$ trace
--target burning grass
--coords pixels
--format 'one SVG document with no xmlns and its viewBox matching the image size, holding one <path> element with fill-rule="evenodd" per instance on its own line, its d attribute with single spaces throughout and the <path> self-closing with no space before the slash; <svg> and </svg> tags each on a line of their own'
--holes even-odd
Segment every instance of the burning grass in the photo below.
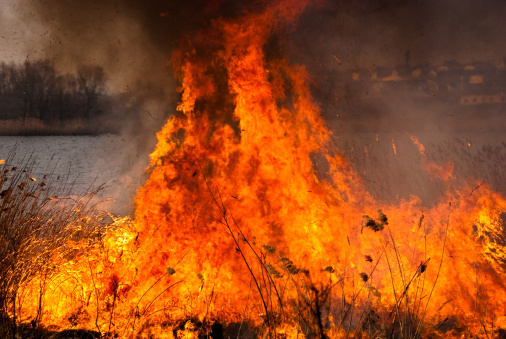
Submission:
<svg viewBox="0 0 506 339">
<path fill-rule="evenodd" d="M 95 195 L 101 188 L 82 196 L 76 196 L 69 193 L 72 185 L 64 180 L 57 182 L 50 172 L 40 178 L 34 178 L 30 174 L 35 164 L 30 157 L 22 165 L 16 166 L 12 165 L 13 154 L 7 158 L 0 162 L 0 317 L 0 332 L 3 337 L 24 337 L 27 332 L 26 328 L 34 329 L 39 327 L 44 317 L 44 296 L 55 287 L 55 282 L 68 272 L 64 272 L 56 259 L 70 261 L 76 250 L 74 243 L 87 239 L 91 243 L 98 241 L 100 232 L 104 232 L 104 223 L 109 217 L 97 209 Z M 33 309 L 29 319 L 24 317 L 27 305 Z"/>
<path fill-rule="evenodd" d="M 58 195 L 51 181 L 30 176 L 31 162 L 16 169 L 8 159 L 2 164 L 0 180 L 2 184 L 0 222 L 3 259 L 0 263 L 1 321 L 0 333 L 5 337 L 20 338 L 110 338 L 115 337 L 132 338 L 333 338 L 353 336 L 370 338 L 469 337 L 497 338 L 503 330 L 494 326 L 493 312 L 488 313 L 489 295 L 485 289 L 484 276 L 479 276 L 476 268 L 475 316 L 467 319 L 458 314 L 437 315 L 429 305 L 433 304 L 443 263 L 448 258 L 446 241 L 450 227 L 450 205 L 442 244 L 433 258 L 425 250 L 422 262 L 406 261 L 406 253 L 415 252 L 416 248 L 404 249 L 389 227 L 393 221 L 379 209 L 376 220 L 364 214 L 359 232 L 374 242 L 375 253 L 362 255 L 362 263 L 354 263 L 352 242 L 347 238 L 343 258 L 328 258 L 326 266 L 309 265 L 286 256 L 286 251 L 270 243 L 262 243 L 255 234 L 244 230 L 222 199 L 220 193 L 213 191 L 202 170 L 200 174 L 217 215 L 217 219 L 240 265 L 232 276 L 220 274 L 219 264 L 211 277 L 205 270 L 190 272 L 185 270 L 187 251 L 176 255 L 176 261 L 147 282 L 139 262 L 146 250 L 139 241 L 138 225 L 127 219 L 114 219 L 100 211 L 93 202 L 94 192 L 78 197 Z M 414 227 L 423 231 L 423 248 L 431 248 L 427 241 L 427 217 L 422 213 Z M 237 284 L 242 287 L 245 280 L 248 287 L 236 295 L 228 295 L 219 284 Z M 223 299 L 242 303 L 234 308 L 219 308 Z M 449 300 L 438 305 L 437 313 L 453 300 Z"/>
<path fill-rule="evenodd" d="M 341 152 L 333 147 L 318 107 L 310 98 L 310 77 L 302 66 L 294 66 L 276 55 L 266 56 L 263 49 L 274 29 L 288 25 L 308 5 L 308 1 L 283 0 L 242 18 L 219 20 L 193 42 L 202 48 L 189 47 L 173 56 L 178 79 L 182 79 L 180 113 L 169 119 L 158 135 L 158 145 L 152 154 L 148 182 L 137 192 L 135 220 L 113 218 L 111 223 L 100 225 L 102 218 L 86 197 L 73 200 L 52 198 L 44 180 L 32 181 L 28 174 L 4 167 L 3 228 L 6 253 L 2 268 L 2 310 L 4 319 L 11 319 L 4 332 L 15 338 L 16 332 L 31 325 L 57 331 L 84 329 L 105 338 L 342 338 L 498 337 L 497 326 L 506 312 L 505 251 L 506 199 L 482 185 L 449 190 L 438 205 L 426 210 L 416 196 L 392 206 L 378 203 L 367 191 Z M 315 153 L 326 166 L 317 176 L 313 160 Z M 434 179 L 449 188 L 452 175 Z"/>
</svg>

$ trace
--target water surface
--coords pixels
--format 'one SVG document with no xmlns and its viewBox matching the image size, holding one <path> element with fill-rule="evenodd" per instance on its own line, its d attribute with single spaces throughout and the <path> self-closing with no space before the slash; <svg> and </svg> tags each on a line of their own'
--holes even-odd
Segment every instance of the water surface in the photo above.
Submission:
<svg viewBox="0 0 506 339">
<path fill-rule="evenodd" d="M 101 185 L 106 185 L 99 195 L 101 199 L 112 198 L 111 202 L 102 205 L 104 209 L 110 209 L 112 213 L 125 214 L 132 211 L 133 197 L 137 188 L 143 184 L 146 178 L 145 169 L 148 164 L 148 154 L 122 136 L 114 135 L 102 135 L 100 136 L 0 136 L 0 159 L 5 159 L 9 161 L 9 165 L 20 167 L 29 162 L 34 163 L 30 171 L 30 175 L 37 179 L 41 179 L 45 175 L 51 179 L 56 186 L 68 188 L 75 194 L 83 194 Z"/>
</svg>

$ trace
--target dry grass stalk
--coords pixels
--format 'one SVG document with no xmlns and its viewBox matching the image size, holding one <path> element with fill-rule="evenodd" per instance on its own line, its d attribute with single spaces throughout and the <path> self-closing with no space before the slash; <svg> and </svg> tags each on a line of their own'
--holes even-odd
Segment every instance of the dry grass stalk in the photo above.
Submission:
<svg viewBox="0 0 506 339">
<path fill-rule="evenodd" d="M 15 166 L 11 164 L 15 155 L 11 153 L 0 166 L 0 312 L 0 334 L 14 338 L 19 335 L 18 328 L 20 323 L 30 321 L 33 328 L 38 327 L 43 320 L 44 296 L 51 281 L 62 272 L 51 260 L 57 254 L 72 257 L 72 250 L 67 243 L 90 237 L 108 216 L 98 210 L 95 197 L 101 187 L 82 196 L 69 195 L 71 186 L 67 181 L 57 182 L 51 172 L 36 178 L 30 174 L 34 167 L 34 160 L 30 156 L 21 165 Z M 31 320 L 22 318 L 26 286 L 34 282 L 36 276 L 38 280 L 38 303 L 35 317 Z"/>
</svg>

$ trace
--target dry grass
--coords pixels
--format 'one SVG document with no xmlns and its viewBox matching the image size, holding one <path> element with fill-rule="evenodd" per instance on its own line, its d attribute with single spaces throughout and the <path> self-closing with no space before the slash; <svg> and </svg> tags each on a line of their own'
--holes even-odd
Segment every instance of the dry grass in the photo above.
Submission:
<svg viewBox="0 0 506 339">
<path fill-rule="evenodd" d="M 388 217 L 379 210 L 377 219 L 363 215 L 362 231 L 385 233 L 386 237 L 378 237 L 378 246 L 382 251 L 375 260 L 370 256 L 365 256 L 365 260 L 370 263 L 370 270 L 357 274 L 346 260 L 338 267 L 327 266 L 321 270 L 328 274 L 328 282 L 313 283 L 310 272 L 299 267 L 288 258 L 277 255 L 276 248 L 268 244 L 256 244 L 254 239 L 247 238 L 222 200 L 219 192 L 215 193 L 208 187 L 209 191 L 221 214 L 221 221 L 232 238 L 236 247 L 251 275 L 251 288 L 256 289 L 257 300 L 252 296 L 250 309 L 262 310 L 264 322 L 256 331 L 259 338 L 283 338 L 292 337 L 313 339 L 357 337 L 362 338 L 400 338 L 413 339 L 425 337 L 445 337 L 447 331 L 454 331 L 455 335 L 472 338 L 476 335 L 468 324 L 460 323 L 454 319 L 446 319 L 438 324 L 427 323 L 427 311 L 440 275 L 442 263 L 446 253 L 445 247 L 450 223 L 448 215 L 439 261 L 431 264 L 437 273 L 434 281 L 429 283 L 426 278 L 426 272 L 430 259 L 425 250 L 425 261 L 413 266 L 407 267 L 403 260 L 397 244 L 388 224 Z M 373 276 L 380 262 L 387 267 L 395 302 L 392 306 L 380 303 L 381 293 L 374 287 Z M 492 338 L 493 328 L 485 328 L 486 321 L 482 318 L 479 338 Z M 426 233 L 423 214 L 418 224 Z M 245 315 L 243 322 L 248 323 L 250 319 Z M 425 235 L 424 242 L 427 250 L 427 240 Z M 446 322 L 447 328 L 442 330 Z"/>
<path fill-rule="evenodd" d="M 89 237 L 103 222 L 106 216 L 97 209 L 94 197 L 101 187 L 82 196 L 69 195 L 72 183 L 54 180 L 50 172 L 39 179 L 30 175 L 34 162 L 32 158 L 25 159 L 22 165 L 12 165 L 13 153 L 0 166 L 0 336 L 7 338 L 31 337 L 26 332 L 28 327 L 35 329 L 40 326 L 43 307 L 43 297 L 49 281 L 59 273 L 59 269 L 51 260 L 56 253 L 66 253 L 68 241 Z M 18 316 L 22 313 L 24 289 L 35 277 L 41 277 L 38 288 L 39 300 L 35 319 L 23 319 Z M 31 326 L 19 326 L 28 322 Z M 41 337 L 43 332 L 38 332 L 37 337 Z"/>
<path fill-rule="evenodd" d="M 363 220 L 364 232 L 376 232 L 387 236 L 377 238 L 380 251 L 375 258 L 364 256 L 370 267 L 365 273 L 352 270 L 348 259 L 334 265 L 325 267 L 317 275 L 327 277 L 316 282 L 312 281 L 311 274 L 289 258 L 278 255 L 277 249 L 269 244 L 259 244 L 245 235 L 231 212 L 224 204 L 219 194 L 208 189 L 221 213 L 221 221 L 231 237 L 249 272 L 251 281 L 248 301 L 239 322 L 225 328 L 206 315 L 200 321 L 190 313 L 186 320 L 174 319 L 167 326 L 167 331 L 172 331 L 177 338 L 189 333 L 199 338 L 222 338 L 224 332 L 231 338 L 279 338 L 294 337 L 312 339 L 360 337 L 369 338 L 399 338 L 414 339 L 431 335 L 436 337 L 444 335 L 438 332 L 443 323 L 435 327 L 425 322 L 426 314 L 437 280 L 431 284 L 426 281 L 425 274 L 430 258 L 416 267 L 404 267 L 399 249 L 389 227 L 387 217 L 380 210 L 376 219 L 364 216 Z M 34 163 L 29 159 L 20 167 L 13 167 L 11 155 L 0 168 L 0 336 L 7 338 L 76 338 L 113 337 L 117 334 L 121 337 L 130 337 L 149 332 L 149 307 L 160 294 L 127 322 L 124 328 L 114 327 L 114 311 L 119 282 L 113 289 L 112 307 L 107 308 L 96 285 L 93 296 L 96 307 L 95 331 L 71 330 L 56 333 L 43 329 L 44 297 L 52 281 L 66 273 L 50 259 L 57 255 L 70 260 L 74 257 L 72 243 L 86 239 L 90 240 L 90 246 L 101 241 L 99 234 L 106 228 L 107 215 L 99 210 L 95 201 L 96 190 L 82 196 L 69 195 L 71 183 L 52 181 L 50 173 L 42 178 L 32 178 L 30 172 Z M 379 306 L 380 293 L 374 286 L 375 272 L 379 264 L 388 267 L 396 304 Z M 30 319 L 21 318 L 26 287 L 32 288 L 37 281 L 38 304 L 35 317 Z M 251 319 L 253 310 L 261 315 L 264 323 L 255 326 Z M 439 272 L 445 252 L 445 243 L 442 244 L 440 261 L 431 263 Z M 492 331 L 483 325 L 483 338 L 492 338 Z M 94 285 L 99 276 L 90 266 L 90 275 Z M 148 289 L 132 308 L 137 310 Z M 168 267 L 166 276 L 174 274 L 174 268 Z M 209 307 L 213 299 L 212 291 L 207 301 Z M 99 316 L 107 321 L 98 324 Z M 420 226 L 425 226 L 421 217 Z"/>
</svg>

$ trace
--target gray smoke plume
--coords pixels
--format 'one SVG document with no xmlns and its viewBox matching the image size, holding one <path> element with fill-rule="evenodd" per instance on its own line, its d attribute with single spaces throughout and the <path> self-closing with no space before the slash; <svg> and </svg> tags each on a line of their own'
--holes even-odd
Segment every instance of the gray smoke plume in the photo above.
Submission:
<svg viewBox="0 0 506 339">
<path fill-rule="evenodd" d="M 314 80 L 313 93 L 334 133 L 334 141 L 347 155 L 371 192 L 377 197 L 396 202 L 415 193 L 427 204 L 435 203 L 446 189 L 472 183 L 488 183 L 495 189 L 506 194 L 505 175 L 496 169 L 506 166 L 505 138 L 506 124 L 504 118 L 506 104 L 460 105 L 461 97 L 468 95 L 499 95 L 506 91 L 506 2 L 495 0 L 438 1 L 434 0 L 414 1 L 409 0 L 367 1 L 328 1 L 319 7 L 310 7 L 300 18 L 297 28 L 291 32 L 289 42 L 284 45 L 285 52 L 294 62 L 306 65 Z M 425 74 L 417 81 L 384 82 L 370 79 L 375 72 L 378 78 L 389 76 L 393 70 L 408 79 L 417 68 Z M 449 180 L 429 174 L 426 170 L 427 162 L 452 168 L 456 179 Z M 472 74 L 481 75 L 489 71 L 494 79 L 480 84 L 470 86 L 465 66 L 476 67 Z M 425 155 L 420 154 L 412 139 L 414 135 L 426 148 Z M 444 79 L 455 68 L 452 81 Z"/>
</svg>

